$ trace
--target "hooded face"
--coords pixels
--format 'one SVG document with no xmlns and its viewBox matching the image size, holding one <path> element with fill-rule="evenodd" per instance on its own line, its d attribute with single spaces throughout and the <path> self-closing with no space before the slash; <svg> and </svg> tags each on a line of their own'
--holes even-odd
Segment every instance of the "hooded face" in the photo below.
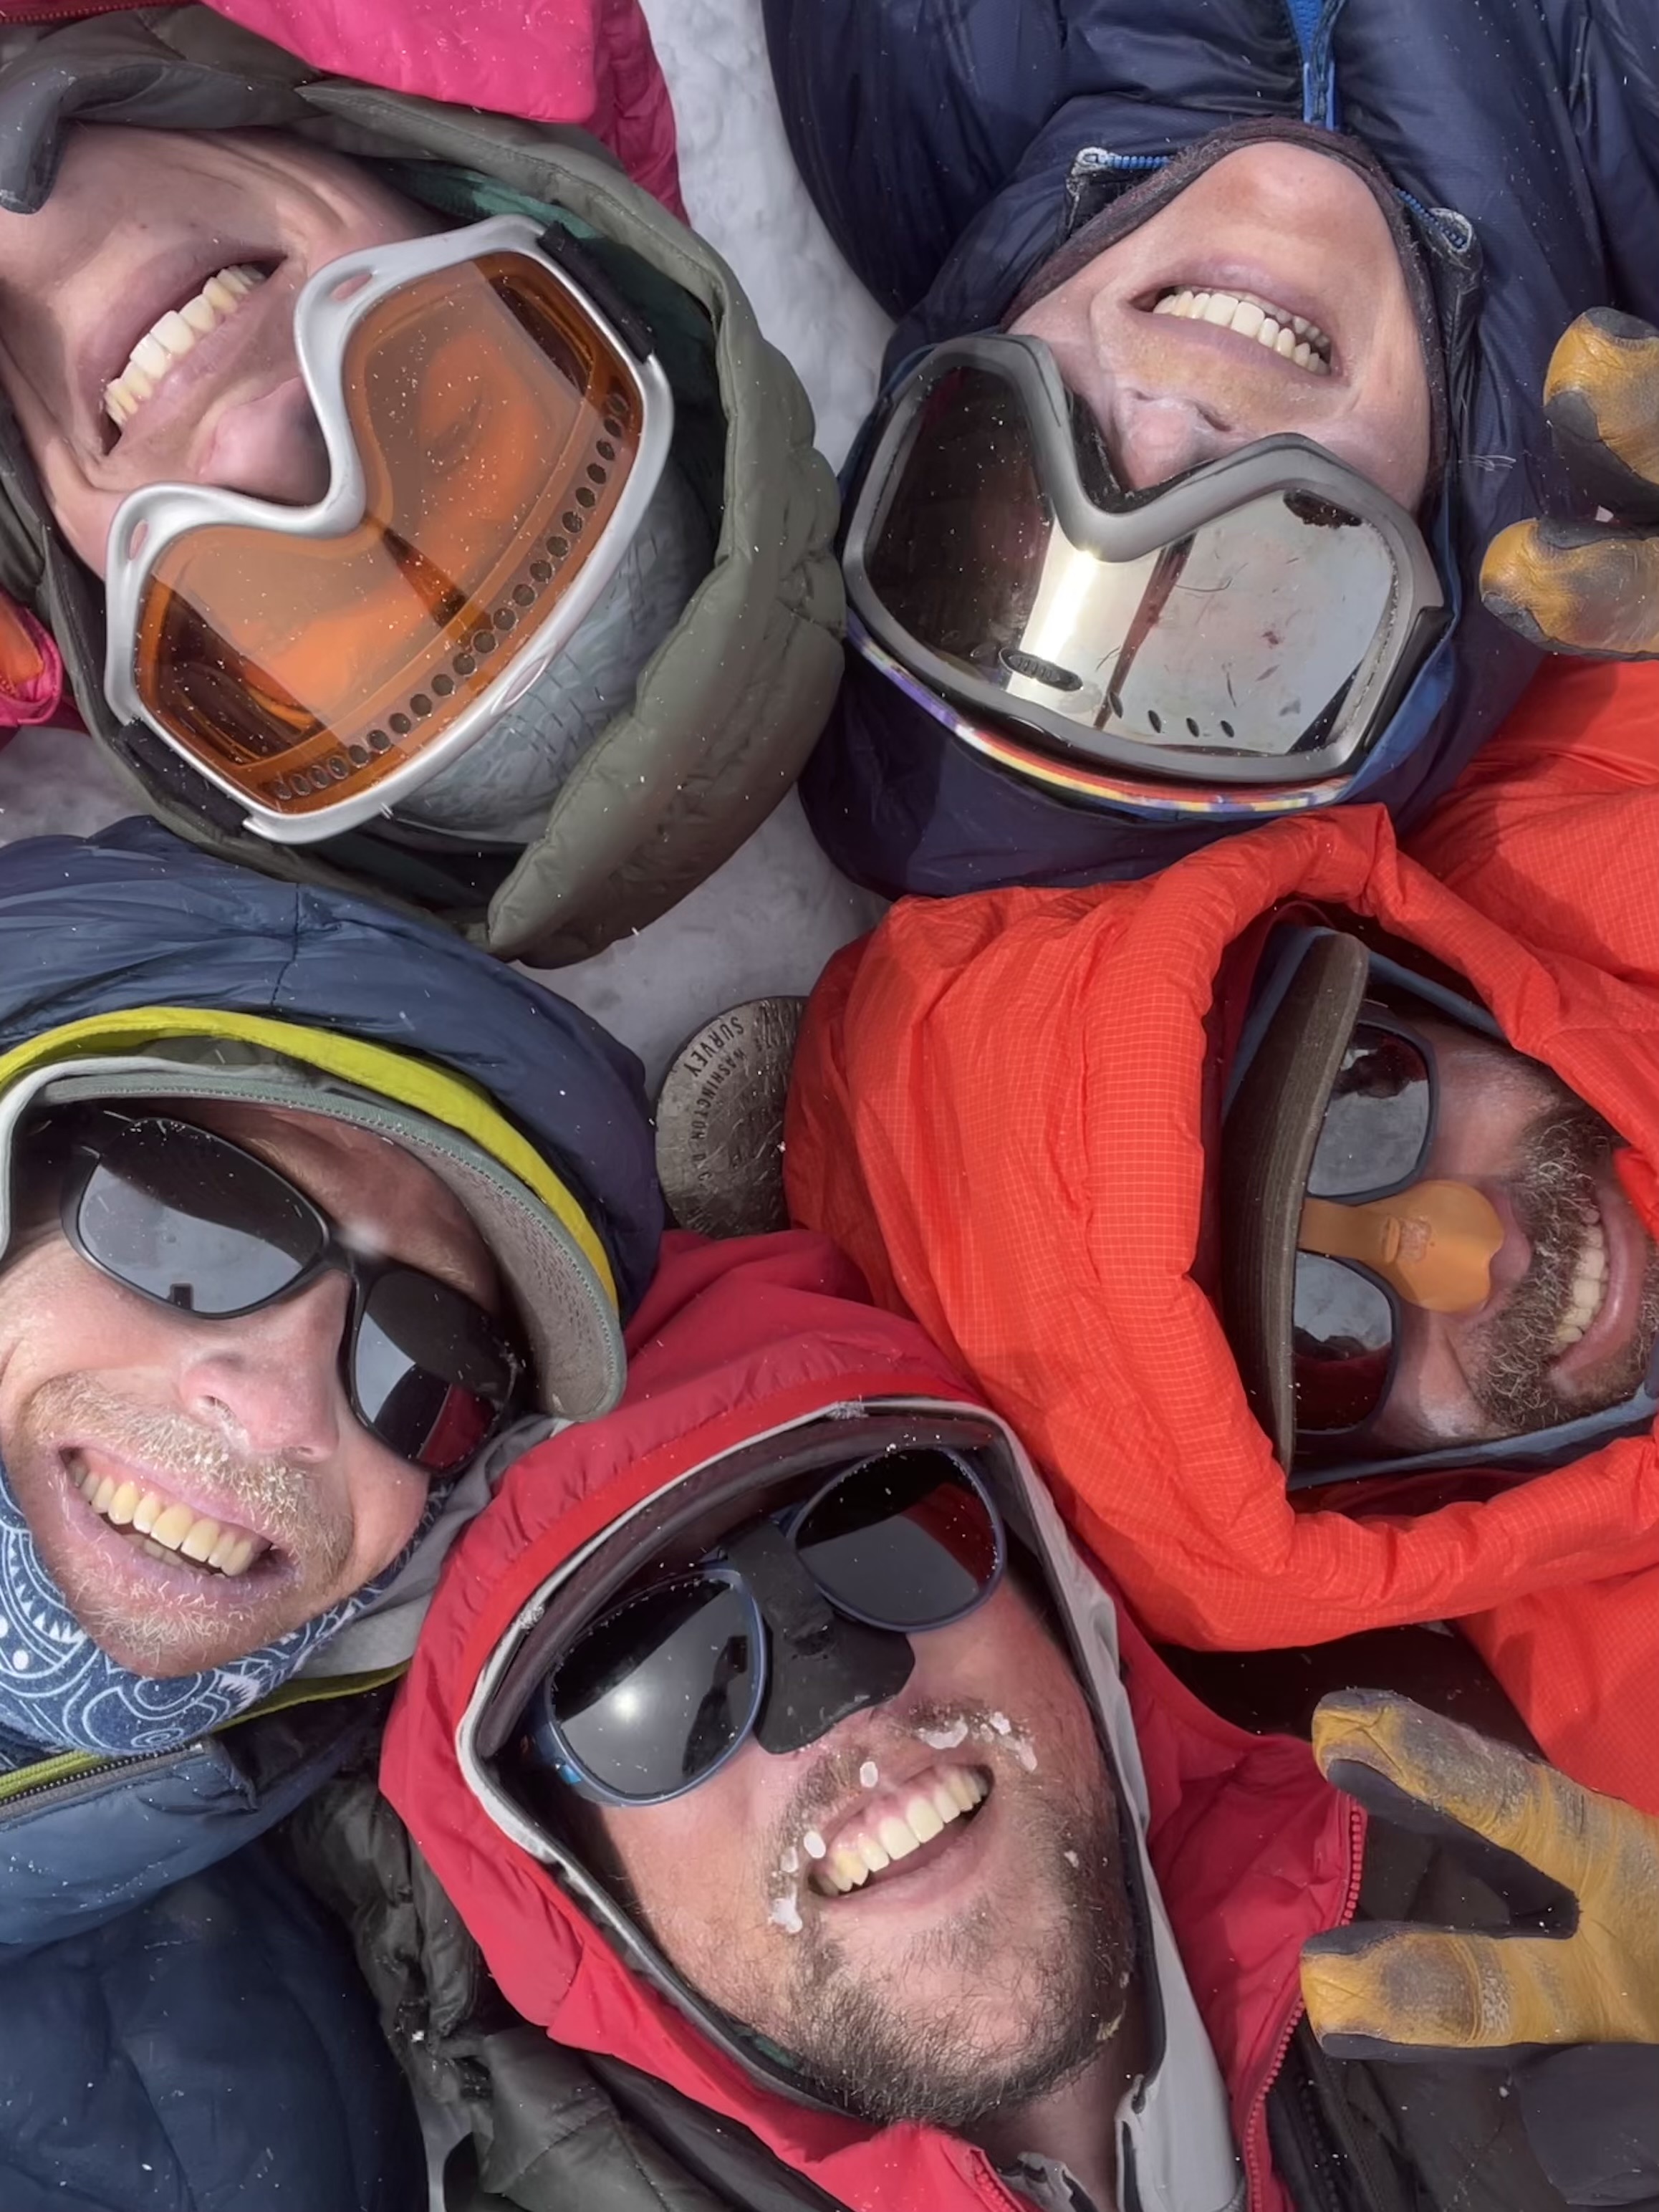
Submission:
<svg viewBox="0 0 1659 2212">
<path fill-rule="evenodd" d="M 1413 307 L 1389 227 L 1369 186 L 1346 163 L 1300 145 L 1267 143 L 1239 149 L 1214 162 L 1174 198 L 1030 308 L 1012 327 L 1050 346 L 1065 381 L 1093 410 L 1122 482 L 1144 489 L 1273 434 L 1296 433 L 1324 447 L 1410 510 L 1422 499 L 1430 459 L 1431 414 L 1426 369 Z"/>
<path fill-rule="evenodd" d="M 1492 1261 L 1490 1296 L 1469 1312 L 1435 1313 L 1401 1301 L 1396 1377 L 1383 1412 L 1369 1433 L 1384 1449 L 1407 1451 L 1527 1433 L 1620 1404 L 1638 1388 L 1659 1340 L 1659 1254 L 1626 1198 L 1612 1164 L 1616 1139 L 1607 1125 L 1547 1070 L 1516 1051 L 1443 1021 L 1423 1018 L 1414 1024 L 1434 1048 L 1440 1108 L 1423 1176 L 1470 1182 L 1491 1200 L 1503 1228 L 1503 1243 Z"/>
<path fill-rule="evenodd" d="M 963 1622 L 911 1637 L 915 1669 L 896 1698 L 852 1715 L 797 1753 L 775 1757 L 751 1739 L 704 1784 L 668 1803 L 599 1814 L 636 1911 L 672 1962 L 702 1996 L 791 2054 L 808 2076 L 875 2122 L 924 2121 L 973 2135 L 1080 2076 L 1134 2014 L 1134 1945 L 1115 1795 L 1085 1701 L 1069 1663 L 1014 1582 L 1008 1578 Z"/>
<path fill-rule="evenodd" d="M 428 1497 L 428 1478 L 369 1435 L 351 1413 L 339 1361 L 352 1291 L 345 1274 L 331 1269 L 295 1296 L 238 1319 L 196 1318 L 157 1306 L 94 1270 L 54 1226 L 31 1237 L 0 1277 L 0 1460 L 40 1555 L 77 1620 L 105 1653 L 137 1674 L 168 1678 L 219 1665 L 264 1647 L 362 1587 L 397 1558 L 418 1526 Z M 321 1116 L 273 1109 L 191 1103 L 190 1116 L 258 1156 L 305 1191 L 353 1245 L 405 1261 L 499 1310 L 494 1263 L 460 1204 L 427 1168 L 392 1143 Z"/>
<path fill-rule="evenodd" d="M 101 576 L 111 520 L 127 493 L 159 481 L 210 483 L 295 505 L 314 502 L 328 489 L 327 457 L 297 369 L 292 316 L 298 294 L 313 272 L 348 251 L 423 234 L 441 227 L 431 216 L 377 183 L 363 166 L 272 131 L 176 132 L 99 125 L 69 131 L 56 183 L 44 207 L 28 216 L 0 212 L 0 385 L 13 406 L 59 527 L 79 557 Z"/>
</svg>

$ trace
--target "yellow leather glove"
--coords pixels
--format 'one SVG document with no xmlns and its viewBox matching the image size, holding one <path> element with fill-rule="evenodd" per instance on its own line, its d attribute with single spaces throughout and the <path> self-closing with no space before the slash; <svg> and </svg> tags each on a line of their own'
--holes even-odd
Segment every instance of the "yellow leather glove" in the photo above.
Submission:
<svg viewBox="0 0 1659 2212">
<path fill-rule="evenodd" d="M 1558 343 L 1546 374 L 1545 413 L 1555 441 L 1590 500 L 1617 519 L 1611 523 L 1537 519 L 1510 526 L 1492 541 L 1482 566 L 1480 592 L 1488 609 L 1528 639 L 1559 651 L 1597 657 L 1644 659 L 1659 655 L 1659 331 L 1634 317 L 1600 307 L 1579 315 Z"/>
<path fill-rule="evenodd" d="M 1373 1923 L 1332 1931 L 1304 1946 L 1300 1972 L 1310 2021 L 1322 2045 L 1337 2057 L 1407 2058 L 1437 2052 L 1510 2051 L 1514 2046 L 1605 2043 L 1659 2044 L 1659 1823 L 1621 1802 L 1583 1789 L 1558 1771 L 1389 1692 L 1357 1691 L 1325 1698 L 1315 1711 L 1313 1746 L 1322 1772 L 1378 1817 L 1476 1847 L 1486 1869 L 1508 1864 L 1536 1894 L 1540 1875 L 1557 1890 L 1559 1904 L 1511 1932 L 1484 1934 Z"/>
</svg>

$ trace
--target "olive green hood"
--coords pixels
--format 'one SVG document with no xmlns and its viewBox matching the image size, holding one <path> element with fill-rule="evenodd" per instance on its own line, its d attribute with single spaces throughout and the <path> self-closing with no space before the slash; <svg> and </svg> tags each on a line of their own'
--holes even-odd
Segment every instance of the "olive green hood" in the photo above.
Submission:
<svg viewBox="0 0 1659 2212">
<path fill-rule="evenodd" d="M 39 616 L 58 640 L 82 716 L 149 811 L 199 845 L 272 875 L 374 896 L 446 922 L 496 954 L 551 966 L 580 959 L 654 920 L 720 866 L 764 819 L 796 778 L 828 713 L 841 672 L 842 582 L 831 551 L 837 501 L 831 470 L 813 447 L 811 410 L 793 370 L 765 339 L 732 273 L 718 254 L 628 179 L 605 149 L 584 133 L 433 102 L 324 75 L 198 5 L 103 14 L 0 47 L 0 208 L 32 213 L 50 193 L 64 125 L 82 119 L 174 130 L 275 127 L 368 161 L 397 189 L 465 222 L 499 211 L 525 210 L 568 228 L 651 326 L 678 403 L 674 457 L 718 532 L 714 566 L 639 679 L 631 708 L 607 725 L 560 790 L 541 836 L 521 851 L 410 848 L 361 830 L 305 848 L 277 848 L 242 829 L 240 811 L 142 726 L 121 726 L 105 701 L 103 590 L 55 530 L 15 420 L 0 401 L 0 585 Z"/>
</svg>

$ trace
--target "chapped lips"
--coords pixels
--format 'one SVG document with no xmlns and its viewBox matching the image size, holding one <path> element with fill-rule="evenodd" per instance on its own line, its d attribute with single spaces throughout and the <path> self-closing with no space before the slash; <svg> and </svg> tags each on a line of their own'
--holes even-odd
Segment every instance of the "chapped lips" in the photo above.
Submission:
<svg viewBox="0 0 1659 2212">
<path fill-rule="evenodd" d="M 844 1896 L 935 1841 L 952 1825 L 973 1815 L 989 1794 L 993 1778 L 984 1768 L 939 1762 L 883 1791 L 878 1788 L 878 1778 L 868 1765 L 862 1778 L 872 1796 L 854 1807 L 828 1838 L 810 1828 L 803 1839 L 807 1856 L 815 1862 L 810 1878 L 812 1887 L 825 1896 Z"/>
</svg>

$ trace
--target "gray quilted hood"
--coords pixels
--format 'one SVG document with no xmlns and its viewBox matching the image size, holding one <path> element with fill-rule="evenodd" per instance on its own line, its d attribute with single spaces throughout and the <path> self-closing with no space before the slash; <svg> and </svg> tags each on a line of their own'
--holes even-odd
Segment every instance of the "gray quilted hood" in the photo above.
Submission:
<svg viewBox="0 0 1659 2212">
<path fill-rule="evenodd" d="M 525 849 L 414 848 L 359 830 L 305 848 L 279 848 L 244 830 L 240 810 L 141 726 L 121 726 L 103 696 L 103 589 L 58 534 L 10 410 L 0 399 L 0 585 L 39 617 L 56 638 L 87 727 L 133 785 L 137 801 L 170 828 L 217 854 L 281 878 L 375 897 L 443 921 L 497 955 L 551 966 L 582 958 L 658 917 L 731 856 L 793 784 L 828 714 L 841 673 L 842 581 L 830 550 L 837 512 L 833 474 L 813 447 L 811 409 L 793 369 L 761 334 L 750 306 L 721 257 L 632 183 L 586 134 L 434 102 L 311 71 L 301 61 L 197 5 L 108 13 L 36 34 L 9 33 L 0 50 L 0 208 L 31 213 L 49 196 L 66 124 L 94 120 L 171 130 L 275 127 L 373 163 L 390 185 L 462 223 L 496 212 L 525 211 L 565 226 L 651 328 L 677 399 L 674 459 L 716 534 L 714 566 L 637 681 L 631 707 L 608 723 L 561 788 L 541 835 Z"/>
</svg>

